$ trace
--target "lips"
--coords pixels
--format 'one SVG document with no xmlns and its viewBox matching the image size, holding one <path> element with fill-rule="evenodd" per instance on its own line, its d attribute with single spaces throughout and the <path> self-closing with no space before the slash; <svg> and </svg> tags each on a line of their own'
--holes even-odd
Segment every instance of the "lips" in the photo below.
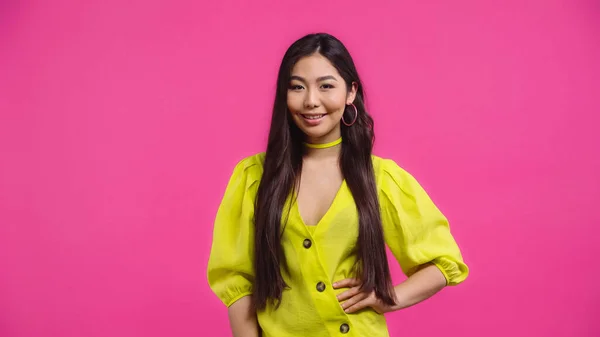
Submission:
<svg viewBox="0 0 600 337">
<path fill-rule="evenodd" d="M 327 114 L 298 114 L 301 116 L 305 126 L 309 126 L 314 127 L 320 125 L 324 118 Z"/>
</svg>

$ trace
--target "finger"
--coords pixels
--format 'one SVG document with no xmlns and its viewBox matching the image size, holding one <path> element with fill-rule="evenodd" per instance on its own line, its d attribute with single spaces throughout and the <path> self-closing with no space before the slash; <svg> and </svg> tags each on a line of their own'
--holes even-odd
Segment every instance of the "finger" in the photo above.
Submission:
<svg viewBox="0 0 600 337">
<path fill-rule="evenodd" d="M 338 295 L 337 296 L 337 297 L 340 302 L 348 299 L 360 293 L 360 287 L 356 286 L 358 287 L 353 287 L 349 289 Z"/>
<path fill-rule="evenodd" d="M 347 313 L 354 313 L 358 311 L 367 307 L 371 306 L 368 296 L 364 298 L 366 299 L 361 300 L 345 309 L 344 311 Z"/>
<path fill-rule="evenodd" d="M 342 303 L 342 308 L 345 310 L 351 307 L 364 300 L 368 297 L 368 295 L 362 292 L 361 292 L 356 295 L 352 297 L 346 301 Z"/>
<path fill-rule="evenodd" d="M 361 281 L 357 279 L 349 278 L 347 279 L 346 279 L 333 283 L 333 287 L 336 289 L 341 288 L 348 288 L 360 285 L 361 283 Z"/>
<path fill-rule="evenodd" d="M 336 288 L 348 288 L 352 287 L 356 285 L 356 279 L 349 278 L 347 279 L 346 279 L 333 283 L 333 287 Z"/>
</svg>

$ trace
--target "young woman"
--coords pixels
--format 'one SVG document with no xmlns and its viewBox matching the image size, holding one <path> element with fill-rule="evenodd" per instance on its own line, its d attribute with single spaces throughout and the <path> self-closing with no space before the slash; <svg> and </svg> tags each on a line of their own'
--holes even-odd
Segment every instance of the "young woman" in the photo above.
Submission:
<svg viewBox="0 0 600 337">
<path fill-rule="evenodd" d="M 244 158 L 235 167 L 216 217 L 213 242 L 208 267 L 209 286 L 228 308 L 233 336 L 295 337 L 356 336 L 380 337 L 388 335 L 384 313 L 408 307 L 427 299 L 447 285 L 456 285 L 467 278 L 468 269 L 450 232 L 448 222 L 416 180 L 392 160 L 373 156 L 373 120 L 365 109 L 362 85 L 349 52 L 339 40 L 329 34 L 310 34 L 293 43 L 285 54 L 278 74 L 276 94 L 266 152 Z M 393 286 L 386 257 L 386 243 L 408 277 L 402 284 Z"/>
</svg>

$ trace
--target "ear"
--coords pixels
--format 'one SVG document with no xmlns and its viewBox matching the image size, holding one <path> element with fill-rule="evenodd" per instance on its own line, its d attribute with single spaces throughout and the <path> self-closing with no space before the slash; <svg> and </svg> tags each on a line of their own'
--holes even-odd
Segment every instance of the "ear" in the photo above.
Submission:
<svg viewBox="0 0 600 337">
<path fill-rule="evenodd" d="M 353 103 L 356 97 L 358 86 L 357 82 L 352 82 L 352 85 L 349 91 L 348 92 L 347 97 L 346 104 L 349 105 Z"/>
</svg>

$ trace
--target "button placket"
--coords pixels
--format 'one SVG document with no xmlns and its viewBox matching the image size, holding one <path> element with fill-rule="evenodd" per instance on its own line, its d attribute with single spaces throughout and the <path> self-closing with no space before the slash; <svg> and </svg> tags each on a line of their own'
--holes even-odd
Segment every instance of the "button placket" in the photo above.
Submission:
<svg viewBox="0 0 600 337">
<path fill-rule="evenodd" d="M 336 312 L 339 323 L 327 324 L 327 329 L 332 336 L 339 335 L 342 328 L 337 324 L 341 324 L 348 320 L 347 314 L 343 310 L 333 291 L 329 290 L 327 285 L 329 277 L 324 267 L 313 235 L 306 227 L 303 223 L 299 222 L 297 227 L 294 227 L 297 241 L 295 245 L 298 258 L 299 266 L 306 279 L 305 285 L 309 287 L 307 290 L 314 294 L 315 308 L 319 315 L 324 319 L 331 319 L 331 313 Z M 348 325 L 343 333 L 345 335 L 350 335 L 349 330 L 350 326 Z"/>
</svg>

